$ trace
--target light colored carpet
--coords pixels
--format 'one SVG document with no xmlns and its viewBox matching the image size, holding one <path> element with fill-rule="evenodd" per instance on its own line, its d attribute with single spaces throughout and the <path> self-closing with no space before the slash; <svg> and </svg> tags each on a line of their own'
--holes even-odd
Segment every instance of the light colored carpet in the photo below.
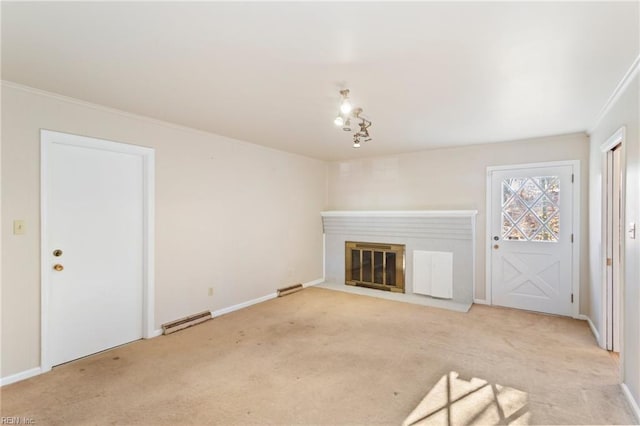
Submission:
<svg viewBox="0 0 640 426">
<path fill-rule="evenodd" d="M 30 417 L 40 425 L 116 424 L 355 424 L 366 425 L 503 423 L 556 424 L 630 424 L 634 420 L 619 387 L 616 361 L 606 352 L 597 347 L 585 321 L 475 305 L 468 314 L 316 288 L 310 289 L 234 312 L 177 333 L 124 346 L 55 368 L 52 372 L 2 388 L 2 416 Z"/>
<path fill-rule="evenodd" d="M 388 291 L 382 291 L 374 289 L 357 286 L 346 285 L 333 282 L 325 282 L 315 285 L 316 288 L 323 288 L 333 290 L 341 291 L 349 293 L 381 298 L 389 300 L 399 301 L 432 307 L 453 310 L 459 312 L 468 312 L 472 305 L 471 303 L 463 303 L 455 302 L 451 300 L 435 298 L 418 294 L 406 293 L 399 293 Z"/>
</svg>

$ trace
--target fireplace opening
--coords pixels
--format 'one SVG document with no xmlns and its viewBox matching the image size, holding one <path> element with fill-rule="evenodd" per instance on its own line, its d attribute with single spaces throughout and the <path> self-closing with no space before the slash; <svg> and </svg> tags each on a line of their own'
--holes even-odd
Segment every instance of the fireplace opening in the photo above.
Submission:
<svg viewBox="0 0 640 426">
<path fill-rule="evenodd" d="M 396 244 L 353 242 L 346 241 L 345 246 L 345 284 L 350 285 L 404 293 L 405 261 L 405 245 Z"/>
</svg>

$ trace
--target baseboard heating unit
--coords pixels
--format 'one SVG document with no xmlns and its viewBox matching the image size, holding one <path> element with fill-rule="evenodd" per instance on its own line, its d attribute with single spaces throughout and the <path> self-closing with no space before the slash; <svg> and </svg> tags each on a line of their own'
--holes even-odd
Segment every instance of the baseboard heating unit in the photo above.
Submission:
<svg viewBox="0 0 640 426">
<path fill-rule="evenodd" d="M 179 319 L 168 323 L 162 324 L 162 329 L 164 335 L 170 334 L 175 332 L 198 324 L 206 321 L 213 318 L 210 311 L 206 311 Z"/>
<path fill-rule="evenodd" d="M 294 285 L 278 289 L 277 292 L 278 297 L 282 297 L 293 293 L 299 291 L 303 289 L 303 285 L 299 283 Z"/>
</svg>

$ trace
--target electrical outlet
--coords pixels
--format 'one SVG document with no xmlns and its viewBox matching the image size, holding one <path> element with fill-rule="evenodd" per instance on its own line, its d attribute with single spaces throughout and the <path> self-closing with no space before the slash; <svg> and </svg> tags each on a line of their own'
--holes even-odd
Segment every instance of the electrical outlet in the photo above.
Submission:
<svg viewBox="0 0 640 426">
<path fill-rule="evenodd" d="M 213 296 L 214 292 L 214 290 L 211 286 L 208 290 L 208 296 Z"/>
</svg>

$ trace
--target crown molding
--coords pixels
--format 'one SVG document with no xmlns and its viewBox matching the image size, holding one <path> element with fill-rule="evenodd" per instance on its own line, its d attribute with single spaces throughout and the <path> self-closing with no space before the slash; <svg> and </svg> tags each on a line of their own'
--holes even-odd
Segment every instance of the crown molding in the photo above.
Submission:
<svg viewBox="0 0 640 426">
<path fill-rule="evenodd" d="M 635 59 L 632 64 L 614 90 L 598 114 L 594 123 L 587 131 L 587 135 L 591 135 L 596 129 L 602 120 L 611 109 L 633 80 L 640 71 L 640 54 Z"/>
</svg>

